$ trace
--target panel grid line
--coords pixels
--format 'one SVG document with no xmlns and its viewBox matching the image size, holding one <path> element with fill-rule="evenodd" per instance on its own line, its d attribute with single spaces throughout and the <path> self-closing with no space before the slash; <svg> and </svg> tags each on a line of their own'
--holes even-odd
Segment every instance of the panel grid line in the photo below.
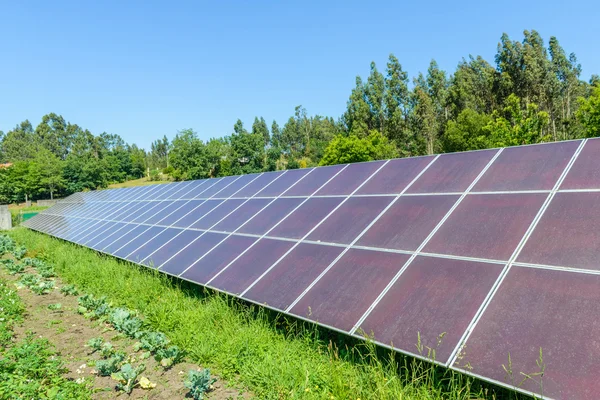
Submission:
<svg viewBox="0 0 600 400">
<path fill-rule="evenodd" d="M 224 190 L 242 178 L 242 174 L 235 179 L 230 182 L 224 187 L 220 189 L 217 193 L 218 193 Z M 114 253 L 118 253 L 117 252 L 128 244 L 135 239 L 132 239 L 118 249 L 115 250 Z M 259 174 L 253 179 L 244 186 L 244 187 L 251 183 L 255 180 L 259 178 L 262 174 Z M 153 215 L 149 217 L 143 222 L 150 220 L 149 219 L 155 216 Z M 122 236 L 112 242 L 114 243 L 124 236 L 123 234 Z M 149 230 L 152 226 L 149 226 L 143 233 Z M 108 245 L 109 246 L 113 245 L 112 244 L 112 243 Z"/>
<path fill-rule="evenodd" d="M 347 252 L 349 248 L 353 246 L 362 235 L 365 232 L 388 210 L 401 194 L 405 192 L 412 184 L 415 181 L 440 157 L 436 155 L 415 177 L 401 192 L 398 196 L 387 205 L 367 226 L 360 235 L 348 245 L 344 247 L 344 249 L 326 268 L 323 272 L 323 276 L 328 269 L 329 269 Z M 242 297 L 250 290 L 265 276 L 283 260 L 294 248 L 292 248 L 273 264 L 241 293 Z M 375 173 L 366 180 L 356 189 L 354 193 L 360 190 L 373 176 L 387 165 L 387 162 L 379 168 Z M 305 239 L 319 226 L 316 226 L 301 239 L 300 243 L 322 243 L 320 242 L 315 242 Z M 300 298 L 302 294 L 287 308 L 290 309 Z M 311 285 L 316 284 L 316 280 L 311 283 Z M 357 197 L 351 195 L 347 197 Z M 325 221 L 327 217 L 320 222 Z"/>
<path fill-rule="evenodd" d="M 354 325 L 350 331 L 350 334 L 354 334 L 370 314 L 392 287 L 404 272 L 423 249 L 435 234 L 439 230 L 454 211 L 466 197 L 470 191 L 487 171 L 503 151 L 503 149 L 499 149 L 471 183 L 444 216 L 433 229 L 416 250 L 412 256 L 410 257 L 369 307 Z"/>
<path fill-rule="evenodd" d="M 456 346 L 448 359 L 446 366 L 452 365 L 460 354 L 461 350 L 466 343 L 470 336 L 497 292 L 502 283 L 508 274 L 514 262 L 520 253 L 556 194 L 559 188 L 587 142 L 587 138 L 581 141 L 581 142 L 560 176 L 546 200 L 540 208 L 536 216 L 525 233 L 509 259 L 506 265 L 487 295 Z"/>
<path fill-rule="evenodd" d="M 346 164 L 323 184 L 313 192 L 302 202 L 286 215 L 264 234 L 262 235 L 253 243 L 220 271 L 217 273 L 224 271 L 227 267 L 238 259 L 263 238 L 270 232 L 274 229 L 283 221 L 312 197 L 316 193 L 340 174 L 350 165 Z M 209 251 L 205 253 L 178 275 L 180 277 L 196 264 L 208 254 L 218 246 L 213 246 Z M 302 179 L 299 180 L 283 192 L 282 194 L 292 189 L 292 187 Z M 207 285 L 218 275 L 214 275 L 206 284 Z"/>
<path fill-rule="evenodd" d="M 148 260 L 153 255 L 188 229 L 192 226 L 200 221 L 207 215 L 224 203 L 221 203 L 206 213 L 186 227 L 184 230 L 168 241 L 149 255 L 142 261 Z M 155 267 L 159 271 L 163 266 L 206 234 L 208 230 L 201 234 L 166 260 L 160 265 Z M 213 224 L 211 228 L 217 225 L 249 201 L 253 196 L 247 199 L 240 205 Z M 255 195 L 266 188 L 286 174 L 287 170 L 285 171 L 262 187 L 256 190 Z M 232 194 L 231 198 L 237 193 L 244 189 L 255 180 L 253 180 Z M 197 209 L 201 204 L 200 205 L 173 223 L 173 225 Z M 312 170 L 300 178 L 294 184 L 301 180 L 312 171 Z"/>
</svg>

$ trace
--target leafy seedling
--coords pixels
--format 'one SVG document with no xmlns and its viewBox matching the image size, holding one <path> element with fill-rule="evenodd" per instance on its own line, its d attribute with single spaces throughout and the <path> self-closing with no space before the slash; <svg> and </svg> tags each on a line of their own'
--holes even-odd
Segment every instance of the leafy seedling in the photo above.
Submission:
<svg viewBox="0 0 600 400">
<path fill-rule="evenodd" d="M 120 364 L 124 361 L 125 357 L 122 353 L 118 353 L 106 360 L 97 360 L 95 366 L 97 371 L 100 376 L 108 376 L 118 371 Z"/>
<path fill-rule="evenodd" d="M 20 260 L 24 257 L 27 252 L 27 249 L 23 246 L 17 246 L 19 247 L 15 247 L 12 251 L 13 256 L 18 260 Z"/>
<path fill-rule="evenodd" d="M 60 310 L 62 308 L 62 304 L 60 303 L 56 303 L 54 304 L 49 304 L 47 307 L 49 310 L 56 311 Z"/>
<path fill-rule="evenodd" d="M 177 346 L 175 345 L 167 348 L 163 348 L 159 349 L 156 353 L 155 359 L 160 362 L 161 366 L 166 369 L 168 369 L 182 360 L 184 356 L 184 352 Z"/>
<path fill-rule="evenodd" d="M 29 287 L 35 294 L 40 295 L 48 294 L 54 287 L 56 282 L 52 281 L 43 281 L 34 286 Z"/>
<path fill-rule="evenodd" d="M 141 329 L 143 325 L 143 321 L 139 318 L 135 316 L 130 312 L 122 308 L 116 308 L 110 315 L 109 320 L 116 330 L 123 333 L 129 337 L 138 338 L 142 333 Z"/>
<path fill-rule="evenodd" d="M 74 285 L 64 285 L 60 290 L 61 293 L 65 295 L 68 295 L 75 296 L 79 294 L 77 290 Z"/>
<path fill-rule="evenodd" d="M 169 341 L 163 333 L 158 332 L 145 331 L 141 333 L 140 341 L 134 345 L 135 350 L 143 349 L 151 352 L 155 352 L 160 349 L 165 348 L 169 343 Z"/>
<path fill-rule="evenodd" d="M 95 352 L 100 350 L 104 342 L 103 338 L 99 337 L 95 338 L 92 338 L 85 344 L 89 347 Z"/>
<path fill-rule="evenodd" d="M 112 344 L 108 342 L 104 342 L 106 343 L 103 343 L 100 349 L 100 353 L 102 357 L 107 358 L 108 358 L 115 354 L 115 352 L 114 348 Z"/>
<path fill-rule="evenodd" d="M 202 369 L 201 371 L 191 370 L 189 371 L 187 379 L 184 383 L 185 387 L 189 389 L 189 395 L 195 399 L 200 400 L 204 399 L 205 394 L 212 390 L 212 386 L 216 379 L 211 377 L 209 369 Z"/>
<path fill-rule="evenodd" d="M 15 262 L 14 260 L 10 259 L 6 259 L 4 260 L 0 260 L 4 267 L 10 275 L 14 275 L 20 273 L 22 273 L 25 269 L 23 265 Z"/>
<path fill-rule="evenodd" d="M 110 375 L 113 379 L 118 381 L 117 386 L 118 389 L 123 391 L 128 394 L 132 393 L 133 388 L 139 384 L 138 380 L 138 376 L 145 370 L 145 366 L 143 364 L 135 368 L 129 363 L 123 365 L 119 371 Z"/>
<path fill-rule="evenodd" d="M 27 274 L 22 275 L 21 279 L 18 282 L 21 286 L 30 288 L 34 286 L 39 284 L 41 278 L 37 275 L 27 273 Z"/>
</svg>

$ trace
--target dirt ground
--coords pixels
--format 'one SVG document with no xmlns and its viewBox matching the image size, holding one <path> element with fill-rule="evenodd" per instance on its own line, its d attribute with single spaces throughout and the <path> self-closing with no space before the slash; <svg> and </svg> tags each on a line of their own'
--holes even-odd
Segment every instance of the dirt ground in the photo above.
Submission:
<svg viewBox="0 0 600 400">
<path fill-rule="evenodd" d="M 29 331 L 39 337 L 49 339 L 64 360 L 69 371 L 68 376 L 74 380 L 82 378 L 92 382 L 95 392 L 93 399 L 185 399 L 187 391 L 183 383 L 190 369 L 199 369 L 198 365 L 186 362 L 174 365 L 171 369 L 165 371 L 152 357 L 140 360 L 143 351 L 135 352 L 133 348 L 135 341 L 114 330 L 107 324 L 89 320 L 77 313 L 78 303 L 77 296 L 65 296 L 57 289 L 63 286 L 61 280 L 56 278 L 56 288 L 46 295 L 36 295 L 26 288 L 19 289 L 18 293 L 26 305 L 26 312 L 23 324 L 15 329 L 16 339 L 22 339 Z M 146 390 L 138 387 L 129 395 L 115 390 L 116 381 L 108 377 L 102 377 L 95 374 L 92 361 L 101 359 L 100 355 L 85 346 L 89 339 L 100 337 L 112 344 L 116 350 L 121 350 L 132 356 L 131 363 L 134 367 L 142 363 L 147 367 L 141 375 L 156 384 L 155 388 Z M 206 398 L 220 400 L 250 398 L 248 394 L 227 386 L 226 382 L 218 377 L 213 389 Z M 11 276 L 2 271 L 0 275 L 8 280 L 16 282 L 20 276 Z M 63 306 L 59 310 L 53 311 L 48 309 L 48 305 L 59 303 Z M 35 272 L 33 269 L 25 272 Z"/>
</svg>

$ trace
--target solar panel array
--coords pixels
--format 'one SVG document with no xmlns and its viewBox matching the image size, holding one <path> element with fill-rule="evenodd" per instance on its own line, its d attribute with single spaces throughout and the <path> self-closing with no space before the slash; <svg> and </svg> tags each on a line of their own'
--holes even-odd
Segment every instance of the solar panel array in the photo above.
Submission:
<svg viewBox="0 0 600 400">
<path fill-rule="evenodd" d="M 24 224 L 29 228 L 176 276 L 360 338 L 371 333 L 377 343 L 417 357 L 427 357 L 416 348 L 418 333 L 423 346 L 435 349 L 436 363 L 504 385 L 522 381 L 521 373 L 536 373 L 540 347 L 546 368 L 543 380 L 544 395 L 553 398 L 594 398 L 600 391 L 600 309 L 600 139 L 584 140 L 247 175 L 74 194 Z M 540 392 L 540 386 L 529 379 L 519 389 L 526 392 Z M 515 377 L 508 377 L 502 365 L 507 365 L 509 352 Z"/>
</svg>

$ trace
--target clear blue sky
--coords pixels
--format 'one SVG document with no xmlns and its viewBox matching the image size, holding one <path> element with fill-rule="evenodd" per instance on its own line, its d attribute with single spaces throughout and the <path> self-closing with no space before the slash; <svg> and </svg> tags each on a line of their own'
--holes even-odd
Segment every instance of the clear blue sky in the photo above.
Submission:
<svg viewBox="0 0 600 400">
<path fill-rule="evenodd" d="M 24 119 L 29 119 L 35 127 L 45 113 L 55 112 L 97 134 L 104 131 L 121 135 L 125 140 L 148 148 L 151 141 L 166 134 L 171 139 L 179 129 L 191 127 L 204 139 L 229 134 L 238 117 L 250 128 L 255 115 L 264 116 L 270 125 L 274 118 L 282 125 L 300 103 L 309 113 L 340 117 L 357 75 L 367 76 L 372 59 L 383 71 L 388 54 L 395 53 L 411 77 L 426 69 L 430 60 L 434 57 L 443 69 L 452 71 L 463 56 L 480 55 L 492 62 L 500 36 L 504 32 L 521 41 L 523 29 L 537 29 L 547 41 L 551 35 L 556 35 L 567 52 L 575 52 L 583 66 L 583 78 L 588 79 L 592 73 L 600 73 L 600 4 L 595 0 L 568 2 L 553 0 L 544 1 L 378 2 L 327 1 L 277 2 L 255 1 L 165 2 L 135 1 L 6 1 L 0 4 L 0 130 L 7 131 Z"/>
</svg>

